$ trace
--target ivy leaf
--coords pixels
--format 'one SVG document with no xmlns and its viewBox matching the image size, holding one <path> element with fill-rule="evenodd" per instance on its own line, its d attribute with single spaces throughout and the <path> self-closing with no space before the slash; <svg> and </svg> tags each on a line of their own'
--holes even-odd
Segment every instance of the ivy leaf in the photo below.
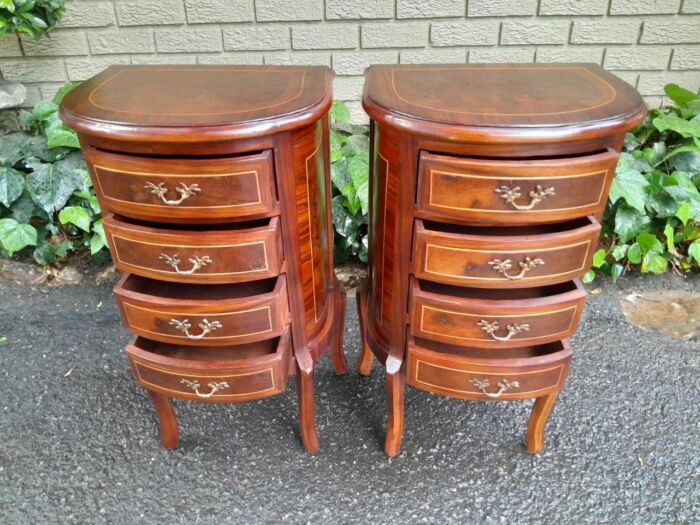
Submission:
<svg viewBox="0 0 700 525">
<path fill-rule="evenodd" d="M 22 151 L 24 143 L 29 139 L 29 136 L 20 132 L 0 136 L 0 165 L 11 167 L 23 158 L 23 154 Z"/>
<path fill-rule="evenodd" d="M 34 171 L 26 177 L 26 186 L 33 200 L 46 211 L 49 215 L 63 208 L 75 190 L 81 188 L 84 180 L 79 170 L 67 167 L 60 162 L 52 163 L 43 163 L 35 159 L 27 162 L 28 167 Z"/>
<path fill-rule="evenodd" d="M 664 235 L 666 238 L 666 245 L 668 253 L 676 254 L 674 242 L 674 229 L 669 220 L 667 222 L 664 228 Z"/>
<path fill-rule="evenodd" d="M 641 263 L 642 257 L 642 253 L 639 244 L 635 242 L 631 245 L 627 251 L 627 259 L 633 264 L 637 264 Z"/>
<path fill-rule="evenodd" d="M 607 255 L 605 250 L 603 249 L 599 249 L 594 253 L 592 261 L 592 265 L 597 268 L 600 268 L 605 261 L 606 255 Z"/>
<path fill-rule="evenodd" d="M 65 95 L 76 87 L 82 83 L 80 82 L 68 82 L 58 89 L 52 100 L 56 105 L 60 105 Z"/>
<path fill-rule="evenodd" d="M 640 233 L 636 238 L 636 243 L 640 246 L 641 253 L 645 255 L 649 253 L 659 253 L 659 254 L 663 252 L 663 246 L 659 240 L 656 236 L 650 233 Z"/>
<path fill-rule="evenodd" d="M 644 255 L 641 269 L 643 273 L 650 272 L 656 274 L 660 274 L 664 273 L 667 269 L 668 265 L 668 260 L 661 255 L 655 252 L 651 252 Z"/>
<path fill-rule="evenodd" d="M 43 121 L 48 120 L 51 115 L 57 113 L 59 106 L 52 101 L 40 101 L 35 104 L 33 111 L 33 115 L 36 120 Z"/>
<path fill-rule="evenodd" d="M 618 208 L 615 215 L 615 221 L 614 230 L 619 236 L 622 242 L 626 242 L 635 237 L 649 222 L 649 218 L 643 213 L 633 208 L 623 205 Z"/>
<path fill-rule="evenodd" d="M 9 12 L 14 13 L 15 9 L 15 6 L 13 0 L 0 0 L 0 7 L 3 8 L 7 9 Z"/>
<path fill-rule="evenodd" d="M 341 101 L 335 101 L 329 111 L 329 116 L 333 119 L 343 123 L 349 123 L 350 117 L 349 111 L 345 103 Z"/>
<path fill-rule="evenodd" d="M 344 152 L 347 156 L 356 155 L 368 155 L 369 151 L 369 137 L 365 135 L 352 135 L 348 137 L 344 147 Z"/>
<path fill-rule="evenodd" d="M 352 157 L 351 157 L 348 163 L 348 174 L 349 174 L 357 196 L 360 201 L 363 214 L 367 214 L 369 207 L 369 170 L 368 157 L 357 155 Z"/>
<path fill-rule="evenodd" d="M 86 232 L 90 232 L 90 216 L 86 209 L 80 206 L 67 206 L 60 211 L 59 216 L 59 221 L 63 224 L 73 224 L 79 228 Z"/>
<path fill-rule="evenodd" d="M 24 178 L 20 172 L 9 167 L 0 167 L 0 203 L 7 207 L 21 196 L 24 186 Z"/>
<path fill-rule="evenodd" d="M 616 245 L 611 248 L 611 253 L 615 261 L 619 261 L 626 256 L 629 245 L 625 244 Z"/>
<path fill-rule="evenodd" d="M 596 276 L 595 271 L 591 269 L 589 269 L 584 275 L 582 279 L 583 283 L 588 284 L 594 281 Z"/>
<path fill-rule="evenodd" d="M 688 258 L 692 260 L 693 258 L 700 266 L 700 238 L 691 244 L 688 248 Z"/>
<path fill-rule="evenodd" d="M 613 204 L 623 197 L 626 203 L 641 212 L 644 212 L 644 205 L 646 196 L 645 189 L 649 184 L 648 180 L 638 171 L 632 168 L 627 168 L 619 169 L 618 165 L 618 170 L 613 179 L 610 192 L 610 200 Z"/>
<path fill-rule="evenodd" d="M 700 137 L 700 122 L 693 120 L 686 120 L 674 114 L 667 114 L 653 119 L 653 125 L 661 132 L 669 130 L 677 133 L 686 138 L 695 137 Z"/>
<path fill-rule="evenodd" d="M 674 83 L 668 83 L 664 88 L 665 93 L 673 102 L 679 106 L 682 106 L 694 100 L 698 100 L 700 97 L 696 94 L 688 90 L 681 87 Z"/>
<path fill-rule="evenodd" d="M 0 243 L 11 257 L 16 252 L 30 245 L 36 245 L 37 241 L 37 231 L 31 224 L 22 224 L 11 218 L 0 219 Z"/>
<path fill-rule="evenodd" d="M 47 147 L 51 149 L 59 147 L 65 147 L 77 149 L 81 147 L 76 133 L 69 129 L 56 129 L 47 131 Z"/>
<path fill-rule="evenodd" d="M 331 180 L 334 185 L 340 192 L 346 184 L 350 182 L 347 172 L 347 161 L 343 159 L 336 162 L 331 163 Z"/>
<path fill-rule="evenodd" d="M 621 264 L 617 263 L 616 263 L 611 266 L 610 271 L 610 275 L 614 283 L 615 282 L 616 282 L 619 277 L 624 273 L 624 268 Z"/>
</svg>

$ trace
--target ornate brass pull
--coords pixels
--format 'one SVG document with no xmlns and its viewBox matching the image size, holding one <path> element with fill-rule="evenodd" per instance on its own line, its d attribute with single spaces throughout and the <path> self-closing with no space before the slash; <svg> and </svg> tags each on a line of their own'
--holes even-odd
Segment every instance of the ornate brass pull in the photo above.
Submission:
<svg viewBox="0 0 700 525">
<path fill-rule="evenodd" d="M 166 205 L 176 206 L 197 193 L 201 192 L 201 188 L 195 183 L 188 186 L 187 184 L 180 182 L 178 187 L 175 188 L 175 192 L 179 193 L 180 195 L 179 199 L 175 200 L 166 199 L 166 195 L 169 190 L 165 187 L 165 183 L 161 182 L 157 184 L 148 181 L 144 187 L 149 190 L 151 194 L 157 195 Z"/>
<path fill-rule="evenodd" d="M 497 398 L 507 391 L 512 389 L 519 388 L 520 386 L 518 381 L 509 382 L 508 380 L 504 379 L 498 382 L 497 387 L 498 385 L 499 389 L 496 393 L 490 393 L 485 390 L 490 386 L 488 379 L 483 379 L 473 378 L 469 380 L 478 390 L 488 397 L 493 398 Z"/>
<path fill-rule="evenodd" d="M 523 278 L 527 272 L 537 267 L 537 266 L 545 264 L 543 260 L 539 258 L 534 258 L 526 257 L 524 261 L 517 263 L 521 271 L 516 275 L 511 275 L 507 272 L 513 268 L 512 261 L 509 259 L 502 260 L 498 259 L 493 259 L 487 263 L 496 271 L 504 275 L 508 280 L 519 280 Z"/>
<path fill-rule="evenodd" d="M 206 335 L 213 331 L 222 327 L 221 323 L 218 321 L 211 322 L 204 318 L 198 326 L 202 331 L 197 335 L 193 335 L 189 333 L 191 325 L 188 319 L 180 321 L 174 318 L 170 320 L 169 324 L 185 334 L 188 339 L 195 340 L 203 339 Z"/>
<path fill-rule="evenodd" d="M 528 194 L 530 200 L 528 204 L 519 204 L 514 201 L 521 197 L 520 187 L 516 186 L 512 188 L 505 186 L 501 186 L 495 189 L 494 191 L 499 194 L 500 198 L 518 210 L 524 211 L 533 209 L 537 204 L 547 198 L 547 197 L 556 195 L 553 187 L 551 187 L 544 189 L 538 184 L 533 191 L 532 189 Z"/>
<path fill-rule="evenodd" d="M 515 323 L 506 325 L 507 334 L 503 336 L 496 335 L 495 332 L 501 329 L 497 321 L 491 322 L 484 320 L 479 320 L 476 324 L 487 334 L 493 339 L 499 341 L 509 341 L 513 336 L 530 330 L 530 324 L 519 324 Z"/>
<path fill-rule="evenodd" d="M 230 387 L 226 381 L 221 382 L 213 382 L 206 384 L 210 389 L 209 393 L 204 394 L 199 392 L 200 385 L 196 379 L 192 381 L 182 378 L 180 383 L 185 385 L 194 391 L 197 396 L 201 398 L 208 398 L 212 396 L 217 392 L 225 389 Z"/>
<path fill-rule="evenodd" d="M 177 254 L 172 256 L 162 253 L 161 252 L 159 259 L 164 261 L 169 266 L 173 268 L 178 274 L 187 275 L 192 274 L 208 264 L 213 262 L 209 256 L 191 256 L 188 260 L 193 266 L 188 270 L 180 270 L 179 268 L 180 260 Z"/>
</svg>

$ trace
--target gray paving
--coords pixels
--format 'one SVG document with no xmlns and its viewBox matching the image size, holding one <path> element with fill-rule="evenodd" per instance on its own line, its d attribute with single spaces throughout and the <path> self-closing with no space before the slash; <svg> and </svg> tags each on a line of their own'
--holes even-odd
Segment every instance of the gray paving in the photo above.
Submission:
<svg viewBox="0 0 700 525">
<path fill-rule="evenodd" d="M 619 307 L 619 294 L 652 287 L 700 292 L 700 285 L 675 278 L 635 278 L 620 284 L 604 284 L 602 292 L 591 296 L 579 331 L 573 342 L 575 360 L 567 385 L 549 423 L 545 453 L 528 455 L 521 444 L 531 403 L 471 403 L 436 397 L 409 388 L 406 397 L 406 428 L 402 455 L 390 461 L 382 453 L 385 408 L 382 373 L 376 366 L 370 378 L 361 378 L 353 371 L 342 377 L 335 376 L 326 358 L 317 371 L 317 416 L 322 448 L 313 458 L 303 451 L 297 439 L 295 384 L 291 380 L 286 395 L 243 405 L 201 405 L 177 401 L 182 440 L 180 449 L 168 453 L 159 447 L 154 413 L 143 391 L 132 381 L 121 348 L 130 337 L 122 330 L 109 285 L 33 289 L 0 283 L 0 335 L 8 338 L 0 348 L 0 524 L 57 523 L 163 524 L 196 523 L 362 523 L 647 524 L 700 523 L 700 346 L 697 339 L 685 342 L 643 331 L 627 322 Z M 358 349 L 358 324 L 351 300 L 345 336 L 348 359 L 354 363 Z"/>
</svg>

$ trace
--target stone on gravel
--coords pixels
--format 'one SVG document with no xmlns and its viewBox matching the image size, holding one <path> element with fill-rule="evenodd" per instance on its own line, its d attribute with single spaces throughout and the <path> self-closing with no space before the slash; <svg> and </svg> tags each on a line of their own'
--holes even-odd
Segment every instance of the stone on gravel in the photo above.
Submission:
<svg viewBox="0 0 700 525">
<path fill-rule="evenodd" d="M 83 280 L 83 276 L 77 268 L 70 266 L 66 266 L 58 272 L 50 284 L 53 286 L 74 285 L 80 284 Z"/>
<path fill-rule="evenodd" d="M 687 340 L 697 336 L 700 332 L 700 294 L 692 293 L 676 290 L 652 290 L 627 293 L 621 298 L 621 304 L 624 314 L 631 323 L 646 331 L 653 331 L 682 340 Z"/>
<path fill-rule="evenodd" d="M 22 285 L 34 286 L 42 283 L 47 280 L 48 274 L 40 267 L 31 263 L 25 263 L 8 259 L 0 258 L 0 281 L 7 281 Z"/>
</svg>

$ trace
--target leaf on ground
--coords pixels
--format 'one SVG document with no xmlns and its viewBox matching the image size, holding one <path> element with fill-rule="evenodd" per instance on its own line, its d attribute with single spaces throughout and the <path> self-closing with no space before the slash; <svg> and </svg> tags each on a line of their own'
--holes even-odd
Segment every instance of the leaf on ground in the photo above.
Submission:
<svg viewBox="0 0 700 525">
<path fill-rule="evenodd" d="M 24 178 L 22 173 L 10 167 L 0 166 L 0 203 L 7 207 L 21 196 L 24 186 Z"/>
<path fill-rule="evenodd" d="M 59 213 L 59 221 L 63 224 L 72 224 L 86 232 L 90 232 L 90 216 L 86 209 L 80 206 L 65 206 Z"/>
<path fill-rule="evenodd" d="M 31 224 L 22 224 L 11 218 L 0 219 L 0 243 L 11 257 L 16 252 L 28 246 L 36 245 L 37 241 L 37 231 Z"/>
</svg>

